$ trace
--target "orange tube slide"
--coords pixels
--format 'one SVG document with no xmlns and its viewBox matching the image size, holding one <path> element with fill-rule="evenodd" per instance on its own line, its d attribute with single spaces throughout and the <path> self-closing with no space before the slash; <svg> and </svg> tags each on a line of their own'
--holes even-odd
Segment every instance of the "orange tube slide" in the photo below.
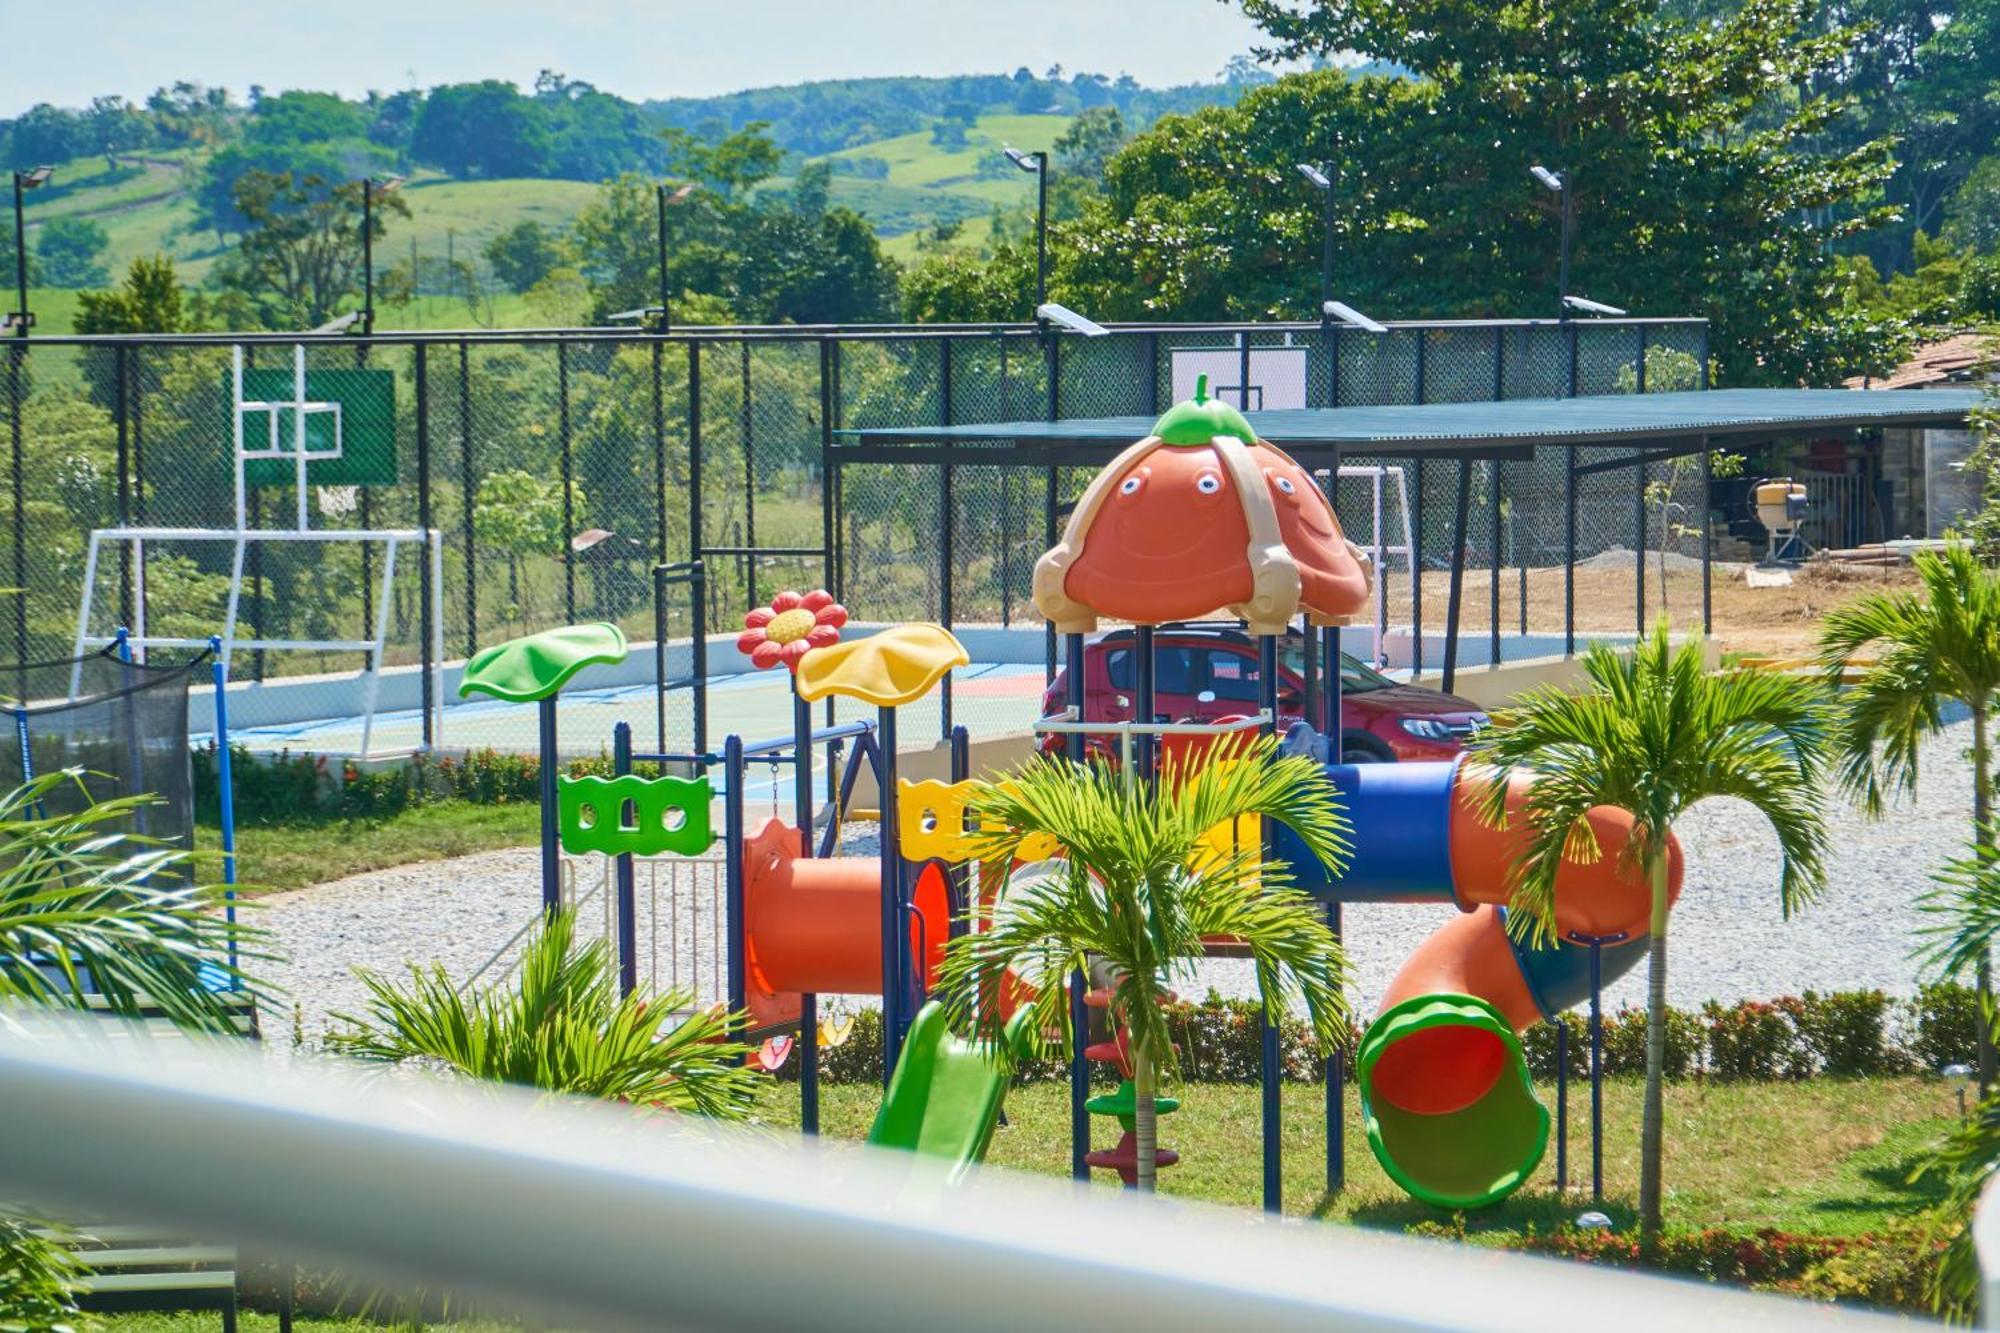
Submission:
<svg viewBox="0 0 2000 1333">
<path fill-rule="evenodd" d="M 1462 766 L 1455 781 L 1449 826 L 1450 856 L 1455 895 L 1465 914 L 1438 929 L 1414 951 L 1393 979 L 1381 1005 L 1383 1012 L 1415 997 L 1442 993 L 1472 995 L 1490 1003 L 1519 1031 L 1542 1017 L 1499 910 L 1510 896 L 1510 872 L 1524 854 L 1528 830 L 1518 815 L 1534 779 L 1518 774 L 1509 785 L 1507 822 L 1496 829 L 1481 817 L 1480 808 L 1494 778 L 1490 772 Z M 1649 932 L 1650 894 L 1639 867 L 1625 857 L 1634 821 L 1628 811 L 1598 806 L 1586 815 L 1601 852 L 1593 862 L 1565 859 L 1555 882 L 1555 921 L 1558 937 L 1623 935 L 1636 940 Z M 1401 1107 L 1438 1115 L 1477 1101 L 1501 1073 L 1502 1051 L 1489 1033 L 1442 1025 L 1399 1043 L 1385 1054 L 1373 1073 L 1376 1092 Z M 1684 870 L 1679 842 L 1669 840 L 1669 900 L 1678 899 Z"/>
<path fill-rule="evenodd" d="M 753 1014 L 761 1021 L 766 1014 L 789 1009 L 796 1018 L 798 993 L 880 993 L 882 989 L 882 903 L 880 862 L 875 858 L 804 858 L 800 831 L 774 819 L 745 842 L 744 900 L 746 976 Z M 924 863 L 910 892 L 916 915 L 909 926 L 912 957 L 922 957 L 927 985 L 940 962 L 949 927 L 949 886 L 941 863 Z"/>
</svg>

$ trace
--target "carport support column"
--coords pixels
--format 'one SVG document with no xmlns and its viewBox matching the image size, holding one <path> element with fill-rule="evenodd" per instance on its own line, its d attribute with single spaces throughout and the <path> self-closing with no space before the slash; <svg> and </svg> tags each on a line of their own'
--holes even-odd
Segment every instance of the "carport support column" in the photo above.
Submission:
<svg viewBox="0 0 2000 1333">
<path fill-rule="evenodd" d="M 1468 456 L 1459 459 L 1448 595 L 1446 635 L 1441 687 L 1448 694 L 1454 688 L 1458 654 L 1459 633 L 1470 499 L 1472 461 Z"/>
<path fill-rule="evenodd" d="M 553 917 L 560 908 L 561 887 L 558 839 L 557 744 L 557 696 L 552 693 L 538 701 L 538 772 L 540 795 L 540 835 L 542 903 L 545 916 Z"/>
</svg>

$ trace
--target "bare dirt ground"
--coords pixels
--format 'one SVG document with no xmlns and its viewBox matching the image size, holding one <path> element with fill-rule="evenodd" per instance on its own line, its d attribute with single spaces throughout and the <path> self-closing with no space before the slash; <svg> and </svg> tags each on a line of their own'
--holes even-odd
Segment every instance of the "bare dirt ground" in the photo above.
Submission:
<svg viewBox="0 0 2000 1333">
<path fill-rule="evenodd" d="M 1739 565 L 1717 563 L 1712 586 L 1712 624 L 1722 650 L 1781 656 L 1805 655 L 1814 649 L 1820 618 L 1839 604 L 1868 593 L 1912 587 L 1915 580 L 1909 568 L 1855 568 L 1821 561 L 1795 570 L 1790 587 L 1750 588 Z M 1631 632 L 1638 621 L 1639 597 L 1631 553 L 1608 553 L 1578 566 L 1575 577 L 1577 632 Z M 1503 567 L 1499 579 L 1499 628 L 1504 635 L 1521 631 L 1524 605 L 1527 630 L 1560 634 L 1564 628 L 1564 570 L 1554 568 L 1521 570 Z M 1648 553 L 1643 614 L 1648 625 L 1665 613 L 1677 628 L 1696 629 L 1703 613 L 1699 562 L 1669 554 L 1663 599 L 1657 553 Z M 1467 568 L 1462 599 L 1461 634 L 1488 633 L 1493 623 L 1493 580 L 1490 568 Z M 1426 571 L 1423 586 L 1423 621 L 1428 630 L 1441 634 L 1446 622 L 1448 575 L 1443 571 Z M 1395 570 L 1388 578 L 1387 599 L 1389 621 L 1408 623 L 1411 598 L 1408 577 Z"/>
</svg>

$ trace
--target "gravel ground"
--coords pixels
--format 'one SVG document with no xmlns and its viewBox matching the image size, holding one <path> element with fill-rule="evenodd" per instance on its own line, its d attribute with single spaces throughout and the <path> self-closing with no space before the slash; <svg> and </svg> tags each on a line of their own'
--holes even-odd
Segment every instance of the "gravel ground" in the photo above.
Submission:
<svg viewBox="0 0 2000 1333">
<path fill-rule="evenodd" d="M 1877 987 L 1906 995 L 1916 986 L 1910 951 L 1919 916 L 1914 906 L 1932 870 L 1964 840 L 1970 824 L 1969 723 L 1960 722 L 1925 745 L 1921 797 L 1872 822 L 1840 797 L 1830 806 L 1831 862 L 1826 895 L 1788 922 L 1777 906 L 1776 838 L 1746 804 L 1716 801 L 1692 813 L 1679 828 L 1687 859 L 1686 887 L 1674 919 L 1669 995 L 1675 1005 L 1694 1006 L 1707 999 L 1767 998 L 1796 991 Z M 465 978 L 494 956 L 533 914 L 540 897 L 535 850 L 511 849 L 368 874 L 264 899 L 255 918 L 288 961 L 263 966 L 259 973 L 289 994 L 309 1035 L 325 1030 L 329 1012 L 358 1009 L 366 995 L 352 973 L 357 965 L 400 974 L 404 960 L 441 963 L 454 978 Z M 1401 961 L 1426 934 L 1454 914 L 1450 907 L 1349 907 L 1344 919 L 1359 1006 L 1371 1008 Z M 667 940 L 679 939 L 682 980 L 714 978 L 715 960 L 709 890 L 702 891 L 699 919 L 669 918 L 661 907 L 659 965 L 663 973 L 675 955 Z M 1228 993 L 1248 994 L 1253 985 L 1247 963 L 1217 959 L 1201 965 L 1200 982 Z M 1643 1002 L 1643 967 L 1606 990 L 1610 1007 Z M 653 939 L 652 888 L 641 880 L 641 941 Z M 872 854 L 874 829 L 860 825 L 847 840 L 848 852 Z M 586 930 L 601 928 L 601 900 L 580 914 Z M 599 873 L 593 858 L 581 873 L 586 892 Z"/>
</svg>

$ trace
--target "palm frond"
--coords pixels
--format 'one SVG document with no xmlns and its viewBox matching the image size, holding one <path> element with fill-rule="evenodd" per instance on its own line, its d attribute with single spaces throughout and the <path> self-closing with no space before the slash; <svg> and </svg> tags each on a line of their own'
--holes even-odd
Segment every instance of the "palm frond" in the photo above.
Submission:
<svg viewBox="0 0 2000 1333">
<path fill-rule="evenodd" d="M 1980 964 L 1990 958 L 1996 941 L 2000 941 L 2000 845 L 1995 842 L 2000 830 L 1989 824 L 1960 855 L 1951 859 L 1933 875 L 1933 887 L 1920 898 L 1917 908 L 1927 921 L 1917 932 L 1920 943 L 1915 955 L 1926 973 L 1939 980 L 1961 979 L 1975 974 Z"/>
<path fill-rule="evenodd" d="M 1616 807 L 1632 814 L 1635 831 L 1624 852 L 1635 866 L 1667 839 L 1675 822 L 1695 803 L 1718 795 L 1742 798 L 1763 813 L 1780 838 L 1780 903 L 1785 914 L 1808 902 L 1823 886 L 1826 851 L 1821 790 L 1835 724 L 1826 693 L 1816 680 L 1763 671 L 1707 671 L 1698 643 L 1675 646 L 1663 620 L 1627 654 L 1594 643 L 1581 658 L 1584 687 L 1574 693 L 1543 686 L 1496 714 L 1474 757 L 1487 771 L 1468 775 L 1487 783 L 1480 800 L 1480 815 L 1497 828 L 1506 820 L 1511 785 L 1517 777 L 1533 776 L 1515 816 L 1523 822 L 1522 853 L 1511 871 L 1509 929 L 1528 944 L 1544 945 L 1556 936 L 1556 882 L 1565 861 L 1587 863 L 1601 853 L 1586 817 L 1594 806 Z"/>
<path fill-rule="evenodd" d="M 749 1047 L 729 1039 L 741 1023 L 718 1006 L 696 1010 L 690 993 L 619 997 L 613 984 L 607 947 L 601 939 L 576 945 L 571 912 L 553 916 L 525 946 L 519 975 L 511 990 L 493 989 L 462 997 L 441 966 L 412 967 L 401 984 L 362 969 L 358 974 L 370 994 L 365 1016 L 334 1015 L 345 1027 L 328 1036 L 330 1048 L 354 1058 L 383 1063 L 423 1062 L 479 1079 L 742 1121 L 752 1110 L 762 1078 L 741 1063 Z M 679 1024 L 663 1031 L 666 1016 L 691 1011 Z"/>
<path fill-rule="evenodd" d="M 1009 975 L 1032 982 L 1033 1041 L 1072 1042 L 1063 980 L 1096 959 L 1116 976 L 1113 1003 L 1137 1040 L 1168 1058 L 1169 1038 L 1157 1004 L 1170 982 L 1204 954 L 1204 938 L 1225 933 L 1243 940 L 1256 959 L 1267 1005 L 1274 1016 L 1296 996 L 1330 1041 L 1344 1020 L 1344 959 L 1316 904 L 1293 889 L 1284 865 L 1264 863 L 1262 848 L 1217 848 L 1210 835 L 1250 816 L 1290 828 L 1310 855 L 1337 871 L 1350 851 L 1334 790 L 1319 767 L 1305 758 L 1278 756 L 1273 738 L 1246 735 L 1222 739 L 1191 769 L 1145 785 L 1101 762 L 1080 765 L 1040 755 L 975 799 L 973 809 L 982 831 L 974 854 L 985 865 L 1006 865 L 1029 836 L 1044 835 L 1056 841 L 1070 868 L 1037 884 L 1011 886 L 991 918 L 947 946 L 939 988 L 959 1023 L 971 1023 L 989 1043 L 998 1039 L 996 998 Z"/>
<path fill-rule="evenodd" d="M 151 1006 L 185 1029 L 230 1033 L 237 1014 L 230 985 L 262 994 L 230 958 L 233 943 L 238 960 L 266 958 L 262 932 L 216 913 L 223 889 L 190 882 L 204 863 L 183 848 L 124 830 L 156 798 L 141 795 L 91 802 L 80 770 L 44 774 L 0 797 L 0 998 L 80 1008 L 94 991 L 112 1011 L 134 1016 Z M 86 799 L 74 812 L 44 813 L 67 804 L 65 787 L 75 787 Z"/>
</svg>

